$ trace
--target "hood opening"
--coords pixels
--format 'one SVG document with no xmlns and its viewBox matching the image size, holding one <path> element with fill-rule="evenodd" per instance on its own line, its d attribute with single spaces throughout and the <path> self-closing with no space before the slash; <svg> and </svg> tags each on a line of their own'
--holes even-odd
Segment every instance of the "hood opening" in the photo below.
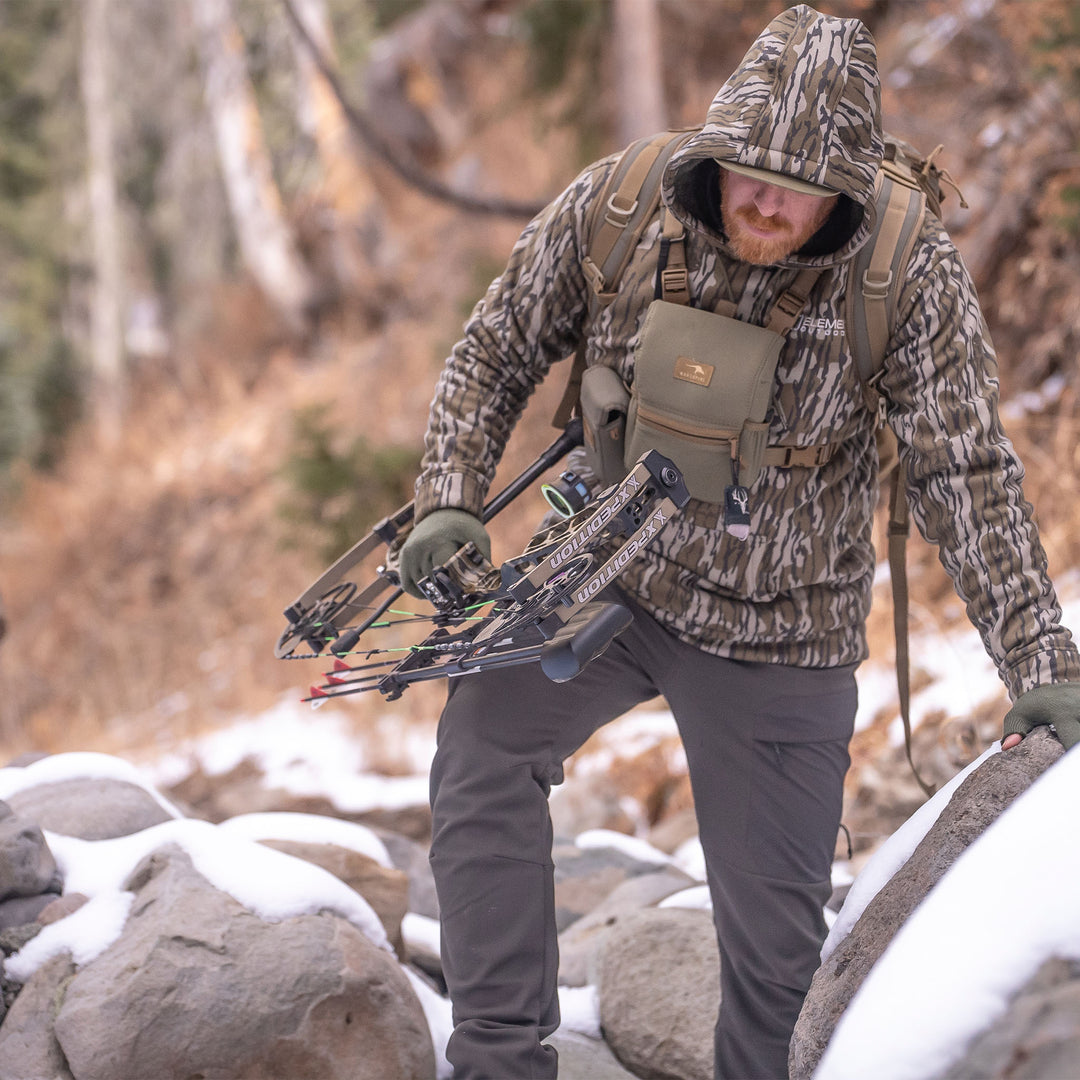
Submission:
<svg viewBox="0 0 1080 1080">
<path fill-rule="evenodd" d="M 678 203 L 715 242 L 726 243 L 721 213 L 720 167 L 716 161 L 704 158 L 683 171 L 675 178 L 674 195 Z M 845 194 L 840 194 L 836 206 L 824 224 L 793 256 L 797 258 L 819 258 L 833 255 L 849 244 L 861 226 L 864 216 L 864 207 Z"/>
</svg>

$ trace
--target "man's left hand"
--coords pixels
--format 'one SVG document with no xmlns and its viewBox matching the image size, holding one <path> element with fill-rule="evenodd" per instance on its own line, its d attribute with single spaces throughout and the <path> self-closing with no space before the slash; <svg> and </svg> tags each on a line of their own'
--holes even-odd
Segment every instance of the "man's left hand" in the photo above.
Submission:
<svg viewBox="0 0 1080 1080">
<path fill-rule="evenodd" d="M 1052 725 L 1063 746 L 1068 750 L 1080 741 L 1080 683 L 1057 683 L 1034 688 L 1022 694 L 1005 716 L 1002 749 L 1009 749 L 1016 745 L 1037 726 Z"/>
</svg>

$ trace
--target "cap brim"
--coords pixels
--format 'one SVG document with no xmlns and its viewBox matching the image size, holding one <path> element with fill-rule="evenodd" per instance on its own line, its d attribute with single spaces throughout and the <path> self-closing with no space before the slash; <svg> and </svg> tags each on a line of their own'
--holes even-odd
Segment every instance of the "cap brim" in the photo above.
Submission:
<svg viewBox="0 0 1080 1080">
<path fill-rule="evenodd" d="M 724 161 L 718 161 L 719 165 L 727 170 L 800 193 L 820 197 L 830 197 L 839 194 L 837 191 L 796 178 L 786 174 Z"/>
</svg>

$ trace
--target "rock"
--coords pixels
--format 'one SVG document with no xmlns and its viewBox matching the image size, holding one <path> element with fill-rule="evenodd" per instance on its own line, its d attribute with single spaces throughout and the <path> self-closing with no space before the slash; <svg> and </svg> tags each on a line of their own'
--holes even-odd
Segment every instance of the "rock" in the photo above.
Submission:
<svg viewBox="0 0 1080 1080">
<path fill-rule="evenodd" d="M 0 902 L 0 931 L 4 931 L 33 922 L 38 921 L 40 913 L 58 898 L 58 893 L 48 892 L 34 896 L 10 898 Z"/>
<path fill-rule="evenodd" d="M 168 789 L 167 794 L 191 810 L 192 815 L 217 823 L 229 818 L 257 812 L 291 812 L 338 818 L 366 825 L 377 831 L 389 831 L 409 838 L 427 847 L 431 837 L 431 814 L 427 804 L 390 809 L 381 808 L 355 812 L 343 811 L 326 797 L 300 795 L 267 786 L 265 775 L 258 763 L 250 758 L 245 758 L 230 770 L 221 774 L 206 774 L 200 766 L 182 780 Z"/>
<path fill-rule="evenodd" d="M 555 1047 L 559 1055 L 559 1080 L 634 1080 L 634 1075 L 622 1067 L 605 1042 L 571 1031 L 559 1031 L 548 1040 L 549 1044 Z"/>
<path fill-rule="evenodd" d="M 16 813 L 10 805 L 0 802 L 0 900 L 16 897 L 34 896 L 46 892 L 60 892 L 60 882 L 57 866 L 40 827 Z"/>
<path fill-rule="evenodd" d="M 338 845 L 289 840 L 267 839 L 259 842 L 284 853 L 303 859 L 321 867 L 348 885 L 368 902 L 382 922 L 391 944 L 400 959 L 407 958 L 401 932 L 401 922 L 408 908 L 408 877 L 402 871 L 382 866 L 373 859 L 359 852 Z"/>
<path fill-rule="evenodd" d="M 439 916 L 439 905 L 433 877 L 430 866 L 428 847 L 404 835 L 383 829 L 374 829 L 386 847 L 394 866 L 408 875 L 408 911 L 436 920 Z"/>
<path fill-rule="evenodd" d="M 46 962 L 29 978 L 12 1005 L 0 1029 L 0 1058 L 4 1080 L 75 1080 L 53 1031 L 54 1016 L 65 987 L 74 975 L 75 968 L 68 954 L 63 954 Z"/>
<path fill-rule="evenodd" d="M 42 925 L 35 921 L 11 927 L 0 932 L 0 953 L 6 956 L 12 955 L 20 950 L 41 931 Z"/>
<path fill-rule="evenodd" d="M 634 739 L 626 746 L 610 744 L 605 730 L 598 734 L 598 746 L 606 749 L 608 758 L 602 771 L 589 770 L 579 773 L 572 765 L 565 784 L 553 790 L 550 806 L 556 835 L 577 835 L 593 828 L 604 828 L 638 835 L 666 817 L 692 806 L 692 797 L 681 743 L 676 733 L 648 739 L 648 746 L 633 752 Z"/>
<path fill-rule="evenodd" d="M 662 819 L 650 829 L 647 839 L 652 846 L 669 855 L 673 854 L 685 843 L 698 835 L 698 824 L 695 812 L 692 807 L 678 810 Z"/>
<path fill-rule="evenodd" d="M 961 1059 L 936 1080 L 1056 1080 L 1075 1075 L 1080 1057 L 1080 963 L 1059 958 L 1047 961 L 1014 997 L 1003 1015 L 970 1043 Z"/>
<path fill-rule="evenodd" d="M 54 899 L 39 913 L 36 920 L 41 926 L 45 926 L 64 918 L 73 913 L 87 903 L 89 898 L 84 894 L 77 892 L 73 892 Z"/>
<path fill-rule="evenodd" d="M 630 878 L 654 872 L 660 864 L 639 860 L 615 847 L 596 847 L 580 848 L 568 841 L 559 841 L 554 845 L 556 922 L 560 931 L 596 907 L 617 887 Z"/>
<path fill-rule="evenodd" d="M 1048 730 L 1040 727 L 1012 751 L 993 755 L 964 780 L 906 863 L 874 898 L 849 933 L 815 975 L 793 1035 L 789 1064 L 790 1080 L 806 1080 L 812 1075 L 843 1012 L 870 970 L 909 915 L 967 847 L 1064 752 L 1062 746 Z"/>
<path fill-rule="evenodd" d="M 623 881 L 591 911 L 564 930 L 559 937 L 559 983 L 568 986 L 582 986 L 596 983 L 596 959 L 604 938 L 611 929 L 626 915 L 657 903 L 664 898 L 695 884 L 692 878 L 675 868 L 667 868 Z"/>
<path fill-rule="evenodd" d="M 39 784 L 25 789 L 10 797 L 9 801 L 13 809 L 24 818 L 51 832 L 87 840 L 100 840 L 129 835 L 174 819 L 145 789 L 135 784 L 116 779 L 79 777 L 62 781 Z"/>
<path fill-rule="evenodd" d="M 719 959 L 712 917 L 703 911 L 674 908 L 650 909 L 628 913 L 612 927 L 598 956 L 598 985 L 602 1027 L 607 1041 L 618 1060 L 635 1075 L 646 1080 L 713 1080 L 713 1034 L 719 1003 Z"/>
<path fill-rule="evenodd" d="M 424 1013 L 400 965 L 347 921 L 327 912 L 267 923 L 200 877 L 185 852 L 170 844 L 142 861 L 124 885 L 136 895 L 123 935 L 101 955 L 81 968 L 70 982 L 55 1021 L 55 1034 L 77 1080 L 187 1080 L 191 1077 L 287 1077 L 291 1080 L 431 1080 L 435 1069 L 434 1053 Z"/>
</svg>

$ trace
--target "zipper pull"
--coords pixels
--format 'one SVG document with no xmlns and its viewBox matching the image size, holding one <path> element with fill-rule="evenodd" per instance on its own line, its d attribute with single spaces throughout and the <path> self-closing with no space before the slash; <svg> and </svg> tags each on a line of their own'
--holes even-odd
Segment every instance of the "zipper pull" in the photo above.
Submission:
<svg viewBox="0 0 1080 1080">
<path fill-rule="evenodd" d="M 737 440 L 732 442 L 732 473 L 733 483 L 725 488 L 724 499 L 723 525 L 726 531 L 741 541 L 746 541 L 750 530 L 749 495 L 748 489 L 739 483 L 739 469 Z"/>
</svg>

